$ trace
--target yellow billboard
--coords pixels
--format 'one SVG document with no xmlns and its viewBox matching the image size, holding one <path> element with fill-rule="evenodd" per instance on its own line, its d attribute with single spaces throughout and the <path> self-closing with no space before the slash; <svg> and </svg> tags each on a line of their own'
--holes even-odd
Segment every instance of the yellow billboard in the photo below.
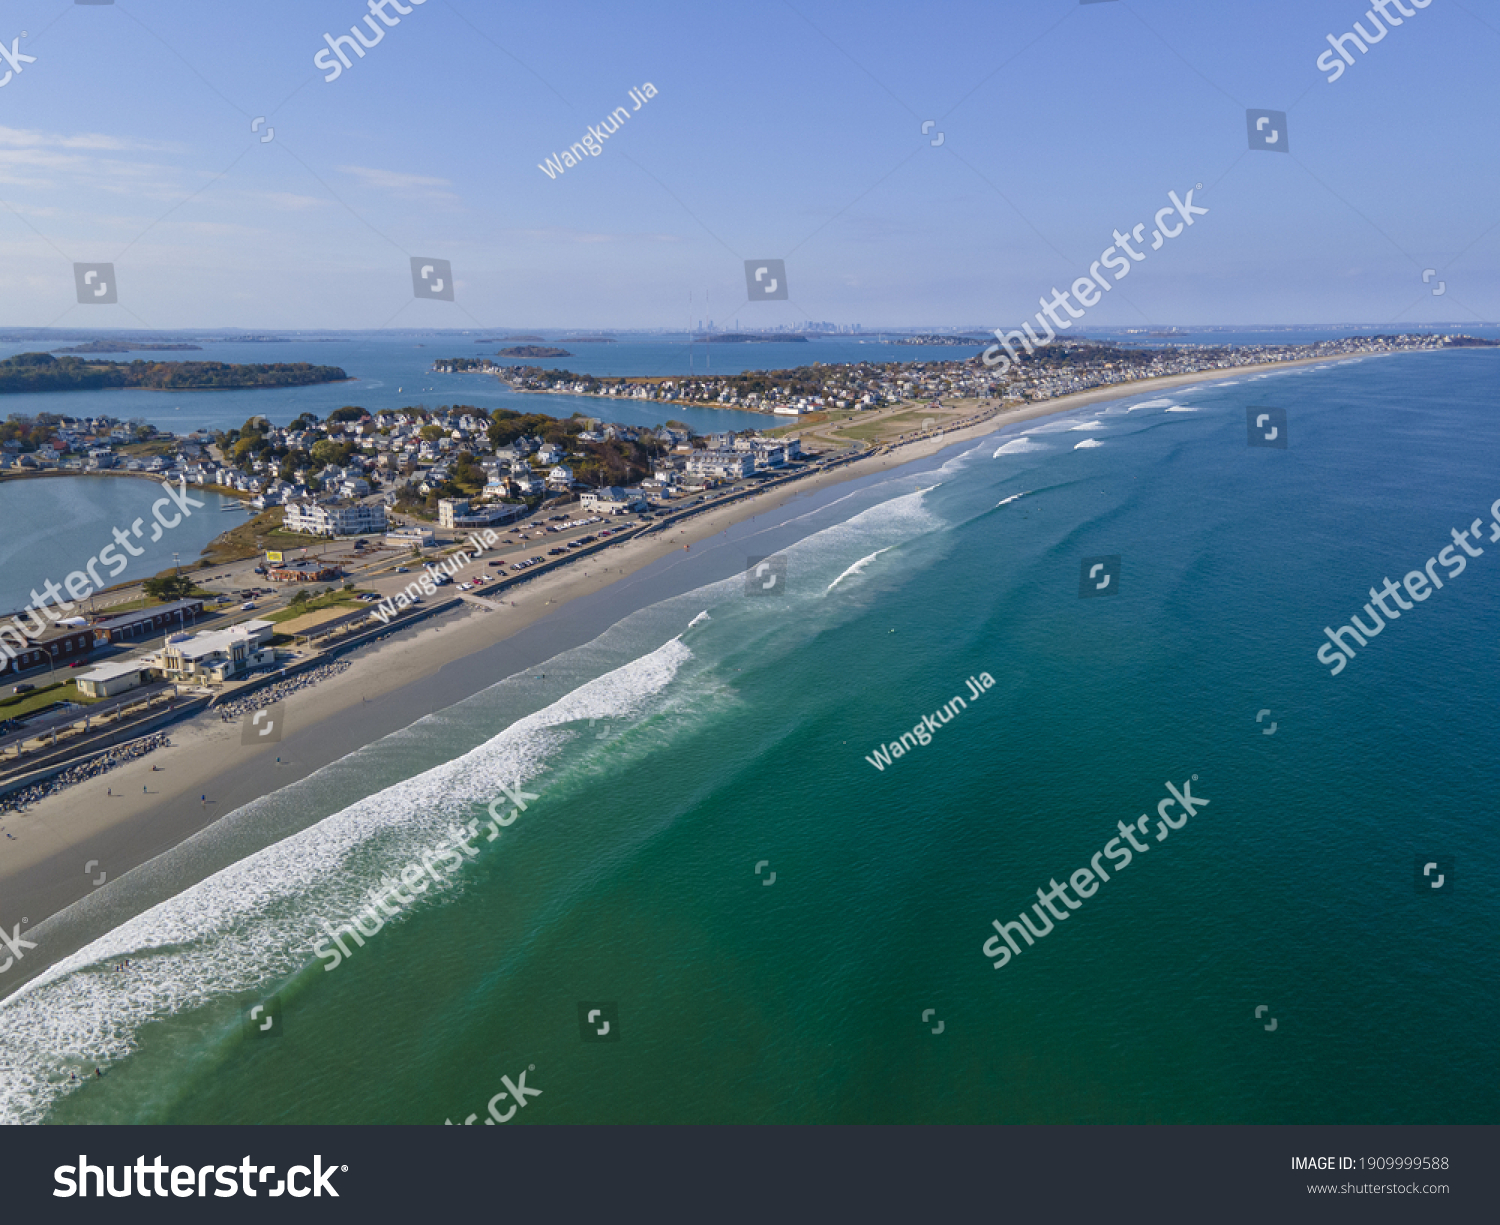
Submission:
<svg viewBox="0 0 1500 1225">
<path fill-rule="evenodd" d="M 282 551 L 267 551 L 265 555 L 267 562 L 281 563 L 284 560 Z"/>
</svg>

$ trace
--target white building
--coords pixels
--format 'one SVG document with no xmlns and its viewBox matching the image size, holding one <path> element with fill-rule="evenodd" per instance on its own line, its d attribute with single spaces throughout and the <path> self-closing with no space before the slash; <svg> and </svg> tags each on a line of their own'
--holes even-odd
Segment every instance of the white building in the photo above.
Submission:
<svg viewBox="0 0 1500 1225">
<path fill-rule="evenodd" d="M 143 684 L 144 662 L 127 660 L 106 663 L 81 675 L 77 682 L 79 692 L 86 697 L 101 698 L 112 696 L 135 688 Z"/>
<path fill-rule="evenodd" d="M 253 665 L 274 662 L 275 651 L 263 645 L 275 630 L 274 622 L 252 620 L 225 629 L 206 631 L 193 635 L 174 635 L 154 659 L 154 666 L 170 679 L 192 681 L 200 683 L 221 682 L 242 674 Z"/>
<path fill-rule="evenodd" d="M 485 527 L 509 521 L 525 513 L 526 507 L 522 505 L 501 503 L 483 507 L 471 507 L 469 499 L 440 499 L 438 504 L 439 510 L 439 526 L 450 530 L 477 527 Z"/>
<path fill-rule="evenodd" d="M 710 451 L 695 451 L 686 461 L 686 471 L 689 476 L 708 478 L 734 480 L 749 476 L 753 472 L 754 461 L 750 453 L 731 451 Z"/>
<path fill-rule="evenodd" d="M 620 514 L 647 509 L 647 501 L 638 491 L 613 486 L 595 490 L 584 491 L 580 496 L 581 510 L 604 514 Z"/>
<path fill-rule="evenodd" d="M 287 530 L 331 537 L 383 534 L 387 527 L 385 506 L 381 503 L 370 504 L 359 502 L 343 505 L 321 505 L 308 501 L 291 501 L 286 504 L 284 525 Z"/>
<path fill-rule="evenodd" d="M 435 543 L 435 536 L 431 529 L 412 525 L 388 532 L 384 538 L 384 543 L 395 548 L 430 547 Z"/>
</svg>

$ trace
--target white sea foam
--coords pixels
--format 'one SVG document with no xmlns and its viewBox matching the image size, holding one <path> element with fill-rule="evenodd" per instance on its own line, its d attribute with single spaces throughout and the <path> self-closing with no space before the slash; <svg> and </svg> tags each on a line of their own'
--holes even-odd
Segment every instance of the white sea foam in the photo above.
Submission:
<svg viewBox="0 0 1500 1225">
<path fill-rule="evenodd" d="M 893 546 L 887 546 L 862 558 L 851 565 L 829 584 L 825 591 L 825 595 L 836 587 L 845 579 L 861 572 L 872 561 Z"/>
<path fill-rule="evenodd" d="M 945 461 L 938 470 L 939 474 L 951 473 L 967 466 L 966 461 L 980 453 L 987 444 L 987 440 L 981 440 L 975 445 L 955 456 Z"/>
<path fill-rule="evenodd" d="M 1166 412 L 1197 412 L 1201 410 L 1196 407 L 1184 406 L 1180 406 L 1167 409 Z"/>
<path fill-rule="evenodd" d="M 997 504 L 997 508 L 1019 499 L 1032 491 L 1027 491 L 1012 495 L 1002 500 Z"/>
<path fill-rule="evenodd" d="M 1004 443 L 993 453 L 992 458 L 998 458 L 1002 455 L 1013 454 L 1022 454 L 1040 452 L 1048 449 L 1026 436 L 1022 436 Z"/>
<path fill-rule="evenodd" d="M 1078 424 L 1070 427 L 1071 431 L 1084 431 L 1104 429 L 1108 428 L 1103 422 L 1095 421 Z"/>
<path fill-rule="evenodd" d="M 1101 447 L 1105 445 L 1103 442 L 1095 439 L 1087 439 L 1077 443 L 1074 449 L 1079 449 Z"/>
<path fill-rule="evenodd" d="M 1176 402 L 1168 397 L 1163 399 L 1155 399 L 1142 402 L 1129 406 L 1128 411 L 1134 411 L 1138 409 L 1144 409 L 1164 407 L 1174 404 Z"/>
<path fill-rule="evenodd" d="M 691 629 L 702 623 L 710 620 L 710 614 L 705 610 L 696 615 L 689 624 L 688 628 Z"/>
<path fill-rule="evenodd" d="M 675 637 L 662 647 L 573 690 L 544 709 L 518 720 L 485 743 L 454 759 L 362 799 L 287 839 L 248 856 L 137 916 L 53 966 L 0 1004 L 0 1123 L 39 1122 L 55 1100 L 76 1086 L 69 1073 L 83 1077 L 130 1054 L 138 1030 L 148 1022 L 204 1006 L 231 994 L 253 992 L 306 966 L 320 915 L 343 920 L 366 903 L 365 893 L 385 873 L 400 868 L 499 793 L 501 784 L 522 785 L 538 778 L 550 758 L 576 735 L 564 726 L 584 719 L 634 716 L 669 685 L 692 653 Z M 132 964 L 127 972 L 111 968 L 128 956 Z M 461 872 L 452 883 L 463 888 Z"/>
</svg>

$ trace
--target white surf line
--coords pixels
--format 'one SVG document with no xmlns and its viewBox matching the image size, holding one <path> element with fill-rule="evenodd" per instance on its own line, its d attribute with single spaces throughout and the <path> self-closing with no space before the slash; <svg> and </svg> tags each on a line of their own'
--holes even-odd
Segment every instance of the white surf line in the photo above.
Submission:
<svg viewBox="0 0 1500 1225">
<path fill-rule="evenodd" d="M 862 571 L 864 567 L 881 554 L 895 546 L 887 546 L 857 561 L 850 566 L 831 583 L 825 590 L 825 595 L 832 591 L 836 586 L 846 578 Z"/>
<path fill-rule="evenodd" d="M 1005 505 L 1027 495 L 1033 491 L 1026 491 L 1022 493 L 1015 494 L 997 503 L 997 507 Z"/>
</svg>

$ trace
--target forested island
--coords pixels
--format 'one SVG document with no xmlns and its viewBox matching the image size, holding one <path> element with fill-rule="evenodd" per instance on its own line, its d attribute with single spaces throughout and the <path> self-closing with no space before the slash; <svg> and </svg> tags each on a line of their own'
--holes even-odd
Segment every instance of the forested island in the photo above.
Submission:
<svg viewBox="0 0 1500 1225">
<path fill-rule="evenodd" d="M 528 344 L 509 347 L 498 351 L 497 355 L 509 357 L 538 358 L 555 358 L 573 356 L 568 350 L 552 346 Z"/>
<path fill-rule="evenodd" d="M 99 353 L 122 353 L 136 351 L 201 351 L 201 346 L 189 343 L 135 343 L 110 340 L 92 340 L 81 344 L 57 349 L 51 352 L 60 354 Z"/>
<path fill-rule="evenodd" d="M 304 363 L 232 364 L 217 362 L 158 362 L 139 359 L 131 362 L 88 361 L 68 356 L 56 357 L 48 353 L 25 353 L 0 361 L 0 393 L 137 388 L 168 390 L 275 388 L 302 386 L 347 380 L 349 376 L 342 368 Z"/>
</svg>

